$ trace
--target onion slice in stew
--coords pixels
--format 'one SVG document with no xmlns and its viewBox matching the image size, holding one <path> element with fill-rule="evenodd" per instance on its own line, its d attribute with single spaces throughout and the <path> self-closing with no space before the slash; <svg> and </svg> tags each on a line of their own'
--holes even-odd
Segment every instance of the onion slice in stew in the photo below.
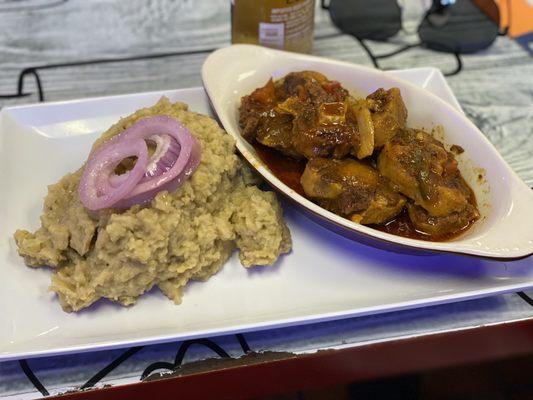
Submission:
<svg viewBox="0 0 533 400">
<path fill-rule="evenodd" d="M 96 182 L 84 180 L 80 183 L 80 198 L 86 207 L 93 210 L 110 207 L 121 209 L 128 208 L 136 204 L 143 204 L 153 199 L 157 193 L 163 190 L 172 191 L 178 188 L 184 180 L 192 174 L 200 162 L 201 152 L 200 145 L 187 128 L 173 118 L 161 115 L 142 119 L 118 135 L 111 139 L 90 156 L 84 175 L 91 176 L 91 168 L 99 163 L 105 163 L 106 149 L 132 142 L 142 143 L 147 150 L 147 142 L 155 143 L 156 148 L 151 156 L 139 164 L 139 156 L 133 169 L 120 175 L 112 173 L 120 161 L 114 162 L 112 171 L 105 175 L 105 179 L 100 179 Z M 96 188 L 91 190 L 104 193 L 115 193 L 117 189 L 121 189 L 121 197 L 113 196 L 114 203 L 104 202 L 104 206 L 94 208 L 88 207 L 86 191 L 93 184 Z M 139 170 L 142 166 L 142 172 L 139 178 Z M 128 190 L 123 189 L 127 183 Z"/>
<path fill-rule="evenodd" d="M 359 133 L 359 148 L 356 155 L 358 159 L 362 159 L 366 157 L 371 156 L 374 150 L 375 143 L 374 126 L 370 112 L 363 100 L 358 100 L 352 106 L 353 112 L 355 115 L 357 121 Z"/>
</svg>

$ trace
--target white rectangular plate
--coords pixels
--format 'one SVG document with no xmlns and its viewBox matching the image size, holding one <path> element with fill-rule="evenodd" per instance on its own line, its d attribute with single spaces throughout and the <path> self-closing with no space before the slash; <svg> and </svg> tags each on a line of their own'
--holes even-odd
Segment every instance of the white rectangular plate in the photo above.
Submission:
<svg viewBox="0 0 533 400">
<path fill-rule="evenodd" d="M 69 314 L 62 311 L 55 296 L 47 291 L 50 281 L 50 270 L 27 268 L 17 253 L 12 234 L 18 228 L 37 229 L 47 185 L 56 181 L 66 173 L 77 169 L 83 162 L 93 141 L 116 120 L 142 107 L 152 105 L 163 95 L 188 103 L 192 110 L 202 113 L 211 113 L 203 88 L 189 89 L 15 107 L 3 109 L 0 115 L 0 361 L 4 360 L 178 340 L 321 321 L 467 299 L 533 287 L 533 257 L 513 262 L 501 262 L 449 255 L 413 256 L 386 252 L 361 245 L 337 235 L 317 225 L 285 203 L 285 214 L 294 239 L 293 251 L 274 266 L 245 270 L 233 256 L 221 271 L 207 282 L 188 284 L 181 305 L 177 306 L 155 290 L 141 297 L 135 307 L 125 308 L 105 301 L 77 314 Z M 432 91 L 458 108 L 457 103 L 441 75 L 433 68 L 394 72 L 399 76 Z"/>
</svg>

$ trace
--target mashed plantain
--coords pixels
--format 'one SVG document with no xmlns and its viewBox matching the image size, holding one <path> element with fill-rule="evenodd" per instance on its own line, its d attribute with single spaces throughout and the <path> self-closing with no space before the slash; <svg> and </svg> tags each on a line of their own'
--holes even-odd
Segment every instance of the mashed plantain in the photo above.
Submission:
<svg viewBox="0 0 533 400">
<path fill-rule="evenodd" d="M 291 244 L 290 233 L 282 218 L 282 211 L 274 193 L 262 191 L 256 187 L 258 180 L 235 153 L 234 140 L 221 129 L 212 118 L 189 111 L 184 103 L 173 103 L 163 97 L 156 105 L 138 111 L 115 124 L 96 141 L 93 149 L 142 118 L 155 115 L 166 115 L 174 117 L 183 123 L 200 142 L 202 150 L 201 163 L 192 176 L 172 194 L 162 190 L 147 207 L 135 206 L 120 214 L 109 210 L 89 214 L 78 198 L 77 189 L 83 169 L 65 176 L 57 183 L 49 186 L 39 229 L 33 233 L 19 229 L 14 236 L 19 252 L 28 266 L 48 266 L 54 269 L 50 290 L 57 293 L 62 308 L 66 311 L 77 311 L 89 306 L 101 298 L 107 298 L 126 306 L 135 303 L 136 299 L 155 285 L 168 297 L 176 303 L 181 303 L 181 290 L 189 280 L 205 280 L 218 271 L 238 246 L 240 252 L 239 257 L 244 266 L 273 264 L 282 253 L 290 252 Z"/>
</svg>

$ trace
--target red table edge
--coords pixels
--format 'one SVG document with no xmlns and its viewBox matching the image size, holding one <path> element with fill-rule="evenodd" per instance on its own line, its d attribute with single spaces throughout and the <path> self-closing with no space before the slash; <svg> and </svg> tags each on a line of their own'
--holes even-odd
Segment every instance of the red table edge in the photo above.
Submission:
<svg viewBox="0 0 533 400">
<path fill-rule="evenodd" d="M 177 394 L 182 398 L 208 399 L 245 398 L 277 394 L 338 384 L 411 373 L 463 364 L 475 363 L 533 354 L 533 318 L 522 320 L 477 327 L 353 347 L 337 350 L 325 350 L 310 354 L 288 354 L 286 358 L 226 368 L 194 374 L 78 392 L 48 398 L 80 400 L 165 398 Z"/>
</svg>

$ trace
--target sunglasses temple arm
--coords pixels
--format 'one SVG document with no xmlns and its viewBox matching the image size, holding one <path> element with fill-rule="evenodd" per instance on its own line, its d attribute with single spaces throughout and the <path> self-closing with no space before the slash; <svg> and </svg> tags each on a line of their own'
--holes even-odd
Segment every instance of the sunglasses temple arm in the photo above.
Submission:
<svg viewBox="0 0 533 400">
<path fill-rule="evenodd" d="M 406 45 L 400 48 L 389 53 L 382 54 L 378 55 L 374 55 L 372 51 L 364 41 L 365 40 L 355 37 L 361 46 L 365 51 L 372 62 L 375 68 L 381 69 L 378 62 L 379 59 L 387 58 L 401 53 L 413 48 L 420 46 L 421 43 Z"/>
<path fill-rule="evenodd" d="M 420 43 L 416 43 L 414 44 L 410 44 L 403 46 L 400 48 L 391 52 L 377 55 L 373 56 L 377 59 L 381 59 L 390 57 L 404 52 L 412 48 L 418 47 L 422 44 Z"/>
<path fill-rule="evenodd" d="M 420 43 L 411 45 L 408 45 L 401 48 L 400 49 L 390 53 L 379 55 L 374 55 L 366 43 L 362 39 L 355 37 L 361 46 L 365 51 L 372 62 L 375 68 L 380 69 L 381 68 L 378 62 L 379 58 L 384 58 L 392 56 L 407 50 L 414 47 L 420 46 Z M 457 61 L 456 68 L 452 71 L 443 75 L 447 77 L 456 75 L 462 71 L 463 65 L 461 57 L 459 53 L 452 53 Z"/>
<path fill-rule="evenodd" d="M 374 55 L 370 49 L 364 41 L 365 40 L 356 37 L 355 38 L 359 43 L 361 46 L 365 51 L 372 62 L 375 68 L 380 69 L 381 69 L 378 62 L 377 58 Z"/>
<path fill-rule="evenodd" d="M 463 66 L 460 54 L 458 53 L 453 53 L 457 62 L 456 68 L 451 72 L 447 73 L 444 73 L 444 76 L 448 77 L 456 75 L 460 72 L 461 72 Z"/>
</svg>

